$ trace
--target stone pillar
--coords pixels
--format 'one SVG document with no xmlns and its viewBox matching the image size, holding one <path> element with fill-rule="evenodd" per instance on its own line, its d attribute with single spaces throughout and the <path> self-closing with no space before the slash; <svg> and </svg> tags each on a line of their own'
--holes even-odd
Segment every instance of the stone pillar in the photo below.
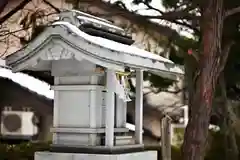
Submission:
<svg viewBox="0 0 240 160">
<path fill-rule="evenodd" d="M 53 62 L 52 67 L 52 74 L 55 78 L 52 88 L 54 91 L 54 121 L 52 130 L 53 134 L 53 144 L 58 145 L 80 145 L 93 146 L 100 145 L 101 134 L 105 133 L 100 119 L 102 118 L 104 93 L 105 88 L 103 84 L 100 84 L 100 80 L 104 75 L 104 73 L 100 74 L 95 72 L 96 67 L 97 66 L 93 64 L 86 61 L 78 62 L 73 60 L 71 61 L 57 61 Z"/>
<path fill-rule="evenodd" d="M 97 106 L 98 107 L 102 108 L 101 103 L 101 95 L 97 94 L 101 92 L 104 88 L 103 86 L 91 85 L 53 85 L 54 93 L 58 95 L 57 100 L 58 102 L 56 107 L 55 105 L 54 115 L 55 121 L 53 130 L 54 134 L 54 144 L 67 145 L 100 145 L 100 139 L 97 139 L 97 134 L 99 134 L 100 130 L 97 130 L 97 127 L 101 127 L 96 125 L 96 120 L 97 114 L 95 111 Z"/>
<path fill-rule="evenodd" d="M 106 94 L 106 113 L 105 122 L 106 126 L 105 137 L 105 145 L 109 147 L 113 147 L 114 145 L 114 124 L 115 114 L 114 107 L 115 109 L 114 102 L 114 88 L 113 76 L 115 76 L 115 72 L 113 70 L 107 69 L 106 82 L 107 93 Z"/>
<path fill-rule="evenodd" d="M 125 119 L 126 115 L 126 109 L 125 109 L 126 107 L 125 102 L 117 96 L 116 97 L 116 113 L 115 111 L 116 115 L 116 127 L 123 128 L 125 126 L 126 122 L 126 117 Z"/>
<path fill-rule="evenodd" d="M 138 144 L 142 144 L 143 142 L 143 135 L 142 137 L 143 131 L 142 133 L 143 129 L 143 71 L 141 70 L 137 70 L 136 73 L 136 92 L 135 109 L 135 131 L 136 143 Z"/>
</svg>

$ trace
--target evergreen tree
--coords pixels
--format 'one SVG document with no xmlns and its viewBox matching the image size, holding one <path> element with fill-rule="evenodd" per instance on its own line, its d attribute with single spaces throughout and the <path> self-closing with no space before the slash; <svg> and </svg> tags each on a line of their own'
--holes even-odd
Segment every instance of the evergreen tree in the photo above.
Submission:
<svg viewBox="0 0 240 160">
<path fill-rule="evenodd" d="M 186 75 L 188 86 L 189 100 L 188 104 L 190 112 L 189 122 L 186 129 L 183 147 L 183 155 L 185 160 L 204 160 L 206 142 L 208 134 L 208 129 L 216 87 L 220 76 L 224 70 L 228 57 L 230 49 L 236 42 L 232 31 L 238 30 L 238 26 L 233 23 L 237 23 L 235 17 L 240 10 L 240 2 L 236 1 L 232 2 L 221 0 L 210 0 L 206 1 L 194 0 L 190 1 L 186 0 L 181 1 L 177 0 L 163 0 L 162 3 L 167 7 L 167 11 L 162 11 L 150 5 L 151 0 L 134 0 L 133 2 L 137 4 L 143 3 L 149 8 L 159 11 L 160 16 L 148 16 L 148 18 L 161 19 L 167 20 L 174 23 L 183 25 L 194 30 L 195 34 L 198 38 L 197 42 L 198 46 L 195 51 L 191 52 L 191 56 L 185 56 Z M 229 26 L 233 30 L 228 30 Z"/>
</svg>

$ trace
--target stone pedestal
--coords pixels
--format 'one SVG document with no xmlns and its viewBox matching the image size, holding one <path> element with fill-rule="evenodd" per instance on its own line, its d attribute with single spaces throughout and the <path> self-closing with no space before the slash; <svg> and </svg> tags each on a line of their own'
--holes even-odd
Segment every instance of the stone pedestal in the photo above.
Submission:
<svg viewBox="0 0 240 160">
<path fill-rule="evenodd" d="M 35 155 L 35 160 L 156 160 L 157 158 L 157 151 L 144 151 L 142 152 L 127 153 L 121 154 L 91 154 L 73 153 L 63 153 L 45 152 L 36 152 Z"/>
<path fill-rule="evenodd" d="M 100 146 L 105 144 L 104 143 L 106 128 L 106 120 L 110 115 L 106 116 L 106 104 L 107 92 L 105 78 L 105 72 L 99 72 L 96 65 L 85 60 L 80 61 L 72 60 L 60 60 L 52 62 L 52 67 L 51 72 L 54 77 L 54 86 L 51 87 L 54 91 L 54 121 L 52 130 L 53 134 L 53 144 L 64 145 Z M 126 122 L 126 110 L 121 103 L 117 108 L 117 120 L 114 126 L 113 131 L 116 136 L 129 132 L 127 128 L 125 128 Z M 114 137 L 114 144 L 124 144 L 125 140 L 119 140 L 119 137 Z M 108 106 L 115 107 L 114 102 Z M 115 112 L 110 116 L 114 116 Z M 114 98 L 114 93 L 111 94 Z"/>
</svg>

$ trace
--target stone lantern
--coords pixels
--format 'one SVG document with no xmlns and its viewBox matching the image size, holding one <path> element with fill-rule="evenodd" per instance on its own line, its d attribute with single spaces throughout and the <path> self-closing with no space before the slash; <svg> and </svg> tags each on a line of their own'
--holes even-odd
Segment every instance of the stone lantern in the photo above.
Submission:
<svg viewBox="0 0 240 160">
<path fill-rule="evenodd" d="M 54 100 L 53 127 L 51 130 L 53 134 L 52 148 L 51 152 L 38 152 L 34 155 L 36 160 L 45 160 L 62 159 L 60 160 L 94 159 L 100 158 L 104 159 L 118 157 L 121 159 L 130 159 L 149 158 L 157 159 L 156 151 L 143 151 L 143 144 L 142 130 L 143 126 L 143 95 L 142 91 L 143 75 L 143 71 L 148 71 L 163 77 L 175 79 L 180 75 L 184 74 L 183 70 L 175 65 L 172 61 L 132 46 L 133 40 L 120 28 L 112 24 L 108 21 L 88 14 L 77 11 L 67 11 L 60 14 L 59 20 L 47 27 L 41 34 L 20 50 L 6 58 L 7 64 L 16 72 L 25 70 L 38 71 L 49 71 L 54 78 L 54 85 L 51 87 L 54 91 Z M 127 70 L 135 72 L 136 78 L 136 98 L 135 137 L 127 136 L 128 130 L 126 127 L 126 106 L 127 100 L 124 85 L 121 84 L 116 77 L 116 72 L 124 72 Z"/>
</svg>

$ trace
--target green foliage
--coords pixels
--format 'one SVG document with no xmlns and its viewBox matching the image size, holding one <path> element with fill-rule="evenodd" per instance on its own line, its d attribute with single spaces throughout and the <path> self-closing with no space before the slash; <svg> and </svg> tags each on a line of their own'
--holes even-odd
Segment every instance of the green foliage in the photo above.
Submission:
<svg viewBox="0 0 240 160">
<path fill-rule="evenodd" d="M 224 134 L 220 132 L 210 132 L 211 135 L 213 139 L 212 140 L 211 147 L 207 154 L 205 158 L 205 160 L 225 160 L 226 158 L 226 154 L 225 156 L 226 150 L 226 149 L 224 145 Z M 236 136 L 237 145 L 239 146 L 240 144 L 240 137 L 238 136 Z M 240 149 L 238 146 L 238 150 L 240 151 Z M 239 158 L 240 160 L 240 155 Z"/>
<path fill-rule="evenodd" d="M 174 81 L 172 80 L 166 79 L 156 75 L 146 72 L 144 72 L 144 80 L 149 80 L 151 82 L 151 86 L 156 88 L 160 88 L 162 89 L 166 88 L 171 85 Z"/>
<path fill-rule="evenodd" d="M 36 151 L 40 151 L 49 150 L 49 144 L 47 143 L 21 143 L 23 144 L 14 145 L 4 144 L 0 144 L 0 160 L 34 160 L 34 154 Z"/>
<path fill-rule="evenodd" d="M 174 146 L 179 147 L 182 145 L 184 138 L 184 136 L 185 128 L 174 128 L 174 133 L 173 138 L 174 136 L 173 140 L 174 142 Z"/>
<path fill-rule="evenodd" d="M 143 3 L 147 3 L 147 4 L 152 2 L 152 0 L 133 0 L 132 3 L 138 5 L 143 2 Z"/>
<path fill-rule="evenodd" d="M 209 137 L 210 135 L 212 139 L 211 139 L 209 151 L 208 149 L 204 160 L 224 160 L 226 159 L 225 150 L 226 150 L 224 140 L 224 134 L 223 134 L 220 132 L 216 132 L 210 131 L 209 133 Z M 182 160 L 181 156 L 181 152 L 180 147 L 173 147 L 172 150 L 172 160 Z M 240 145 L 240 137 L 238 136 L 236 137 L 238 146 Z M 239 147 L 239 151 L 240 153 L 240 149 Z M 240 160 L 240 155 L 239 158 Z"/>
<path fill-rule="evenodd" d="M 233 46 L 229 55 L 228 61 L 226 65 L 225 70 L 226 84 L 227 89 L 228 93 L 228 97 L 232 99 L 236 99 L 239 100 L 239 96 L 240 90 L 238 86 L 238 85 L 240 81 L 240 64 L 239 62 L 240 58 L 240 54 L 238 53 L 240 49 L 240 48 L 239 44 L 237 44 Z"/>
<path fill-rule="evenodd" d="M 34 160 L 34 153 L 37 151 L 47 151 L 51 148 L 49 143 L 21 143 L 23 144 L 16 145 L 0 144 L 0 160 Z M 210 150 L 209 149 L 205 159 L 206 160 L 225 160 L 224 143 L 224 135 L 219 132 L 210 132 L 211 136 L 213 137 Z M 171 151 L 172 155 L 172 160 L 182 160 L 181 155 L 181 147 L 177 147 L 173 146 Z M 158 150 L 158 160 L 161 160 L 161 151 L 160 147 L 156 146 L 149 146 L 145 145 L 145 150 Z M 240 146 L 240 137 L 237 137 L 237 141 Z M 179 133 L 183 131 L 179 130 Z"/>
<path fill-rule="evenodd" d="M 185 37 L 181 36 L 181 37 L 174 39 L 172 42 L 173 45 L 171 45 L 176 47 L 172 47 L 170 51 L 170 60 L 171 60 L 177 64 L 179 64 L 184 65 L 185 59 L 187 59 L 191 57 L 193 58 L 193 56 L 187 54 L 189 49 L 192 49 L 198 56 L 199 52 L 198 49 L 200 44 L 199 43 L 196 39 L 192 39 Z"/>
<path fill-rule="evenodd" d="M 22 143 L 24 144 L 14 145 L 4 144 L 0 144 L 0 160 L 34 160 L 34 153 L 38 151 L 49 151 L 50 147 L 49 143 Z M 179 148 L 175 147 L 172 147 L 172 160 L 179 160 L 180 155 L 180 151 Z M 159 160 L 161 160 L 161 150 L 159 146 L 147 146 L 146 145 L 145 150 L 157 150 L 159 155 Z"/>
<path fill-rule="evenodd" d="M 178 3 L 179 5 L 179 0 L 162 0 L 162 5 L 166 7 L 167 8 L 173 8 L 177 7 Z"/>
</svg>

